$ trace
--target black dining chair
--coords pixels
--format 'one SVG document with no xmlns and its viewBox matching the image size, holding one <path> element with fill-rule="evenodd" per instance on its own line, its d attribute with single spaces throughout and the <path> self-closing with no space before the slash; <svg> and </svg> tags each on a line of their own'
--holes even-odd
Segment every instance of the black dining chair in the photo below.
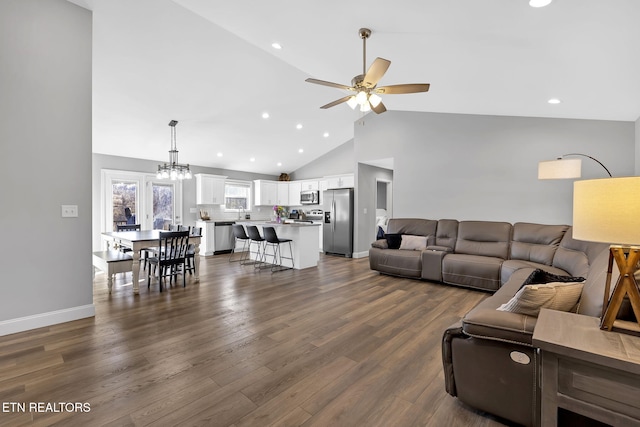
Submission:
<svg viewBox="0 0 640 427">
<path fill-rule="evenodd" d="M 140 224 L 120 224 L 116 226 L 118 232 L 127 231 L 139 231 L 140 229 Z M 132 250 L 133 249 L 123 246 L 119 245 L 118 248 L 121 252 L 131 252 Z"/>
<path fill-rule="evenodd" d="M 240 262 L 241 265 L 245 265 L 249 256 L 249 252 L 247 247 L 248 243 L 250 246 L 250 240 L 242 224 L 232 224 L 232 230 L 235 240 L 229 258 L 229 262 Z M 241 256 L 237 259 L 233 259 L 233 255 L 234 255 L 239 242 L 242 242 L 242 247 Z"/>
<path fill-rule="evenodd" d="M 190 272 L 188 273 L 193 274 L 196 272 L 195 267 L 195 244 L 189 243 L 186 255 L 185 272 Z M 187 227 L 190 236 L 194 236 L 201 237 L 202 233 L 202 227 Z M 186 231 L 185 229 L 181 231 Z"/>
<path fill-rule="evenodd" d="M 292 243 L 292 239 L 280 238 L 278 237 L 274 227 L 263 227 L 263 231 L 265 240 L 265 247 L 264 251 L 265 257 L 265 263 L 267 255 L 272 257 L 271 268 L 272 273 L 274 272 L 292 269 L 294 264 L 294 261 L 291 243 Z M 287 243 L 288 243 L 290 256 L 288 257 L 282 255 L 281 245 Z M 282 263 L 282 259 L 291 260 L 291 267 L 285 267 Z M 267 248 L 272 247 L 273 251 L 271 255 L 267 253 Z"/>
<path fill-rule="evenodd" d="M 174 232 L 159 232 L 158 249 L 148 260 L 150 266 L 147 276 L 147 283 L 149 289 L 151 278 L 151 266 L 154 266 L 154 271 L 157 270 L 157 276 L 159 284 L 160 292 L 162 292 L 163 279 L 166 283 L 166 277 L 170 278 L 169 285 L 171 285 L 175 276 L 181 271 L 183 276 L 183 287 L 186 287 L 185 262 L 188 247 L 189 231 L 176 231 Z"/>
<path fill-rule="evenodd" d="M 247 226 L 246 231 L 249 238 L 249 255 L 255 254 L 255 260 L 254 267 L 260 268 L 264 261 L 264 244 L 265 240 L 260 234 L 257 226 Z M 251 252 L 251 246 L 254 242 L 257 246 L 257 252 Z"/>
</svg>

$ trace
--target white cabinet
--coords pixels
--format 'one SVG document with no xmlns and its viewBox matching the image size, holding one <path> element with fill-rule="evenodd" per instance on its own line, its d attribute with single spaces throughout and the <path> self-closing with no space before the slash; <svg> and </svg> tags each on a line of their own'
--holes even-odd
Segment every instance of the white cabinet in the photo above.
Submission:
<svg viewBox="0 0 640 427">
<path fill-rule="evenodd" d="M 224 197 L 226 176 L 222 176 L 203 174 L 195 174 L 196 182 L 196 204 L 201 205 L 217 205 L 224 204 L 225 199 Z"/>
<path fill-rule="evenodd" d="M 290 205 L 289 200 L 289 182 L 278 182 L 277 185 L 277 205 L 286 206 Z"/>
<path fill-rule="evenodd" d="M 258 180 L 254 180 L 254 204 L 257 206 L 266 205 L 270 205 L 272 206 L 277 204 L 278 196 L 278 183 L 275 181 Z"/>
<path fill-rule="evenodd" d="M 326 189 L 349 188 L 354 188 L 355 184 L 354 174 L 347 174 L 343 175 L 339 175 L 329 176 L 325 177 L 326 183 Z"/>
<path fill-rule="evenodd" d="M 291 181 L 289 184 L 289 206 L 301 206 L 300 199 L 300 193 L 302 190 L 302 183 L 299 181 Z"/>
<path fill-rule="evenodd" d="M 317 180 L 305 180 L 301 181 L 292 181 L 295 182 L 299 182 L 301 186 L 301 191 L 314 190 L 319 190 L 319 181 Z"/>
</svg>

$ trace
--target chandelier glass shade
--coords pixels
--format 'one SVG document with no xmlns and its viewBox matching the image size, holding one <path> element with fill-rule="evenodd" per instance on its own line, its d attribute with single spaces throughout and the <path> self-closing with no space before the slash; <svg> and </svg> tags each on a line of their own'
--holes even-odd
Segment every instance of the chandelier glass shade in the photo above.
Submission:
<svg viewBox="0 0 640 427">
<path fill-rule="evenodd" d="M 165 163 L 161 165 L 158 165 L 157 176 L 158 179 L 165 179 L 169 178 L 172 180 L 192 179 L 192 174 L 190 170 L 189 164 L 180 164 L 178 160 L 178 151 L 176 145 L 176 131 L 175 126 L 179 123 L 175 120 L 171 120 L 169 124 L 171 128 L 171 148 L 169 151 L 169 163 Z"/>
</svg>

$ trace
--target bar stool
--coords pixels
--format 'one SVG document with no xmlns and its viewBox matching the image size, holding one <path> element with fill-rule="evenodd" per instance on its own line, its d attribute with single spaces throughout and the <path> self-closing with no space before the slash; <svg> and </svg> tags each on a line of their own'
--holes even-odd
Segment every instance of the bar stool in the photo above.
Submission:
<svg viewBox="0 0 640 427">
<path fill-rule="evenodd" d="M 249 253 L 256 253 L 256 260 L 254 264 L 255 268 L 260 268 L 264 261 L 264 244 L 265 240 L 260 234 L 257 226 L 247 226 L 247 234 L 250 240 L 249 243 Z M 255 242 L 258 246 L 256 252 L 251 252 L 251 244 Z"/>
<path fill-rule="evenodd" d="M 247 243 L 250 247 L 250 240 L 245 231 L 244 227 L 240 224 L 232 224 L 232 230 L 235 240 L 235 242 L 230 254 L 229 258 L 229 262 L 237 262 L 239 261 L 241 265 L 247 264 L 247 260 L 249 255 L 249 251 L 247 249 Z M 232 259 L 239 241 L 242 241 L 242 252 L 240 258 L 234 260 Z"/>
<path fill-rule="evenodd" d="M 266 242 L 264 253 L 266 258 L 267 255 L 266 246 L 273 246 L 273 260 L 271 268 L 272 273 L 278 271 L 288 270 L 293 268 L 294 262 L 291 243 L 292 239 L 282 239 L 278 237 L 274 227 L 263 227 L 263 231 Z M 280 249 L 280 244 L 289 243 L 290 257 L 286 257 L 282 256 L 282 252 Z M 285 267 L 281 264 L 283 259 L 291 260 L 291 267 Z"/>
</svg>

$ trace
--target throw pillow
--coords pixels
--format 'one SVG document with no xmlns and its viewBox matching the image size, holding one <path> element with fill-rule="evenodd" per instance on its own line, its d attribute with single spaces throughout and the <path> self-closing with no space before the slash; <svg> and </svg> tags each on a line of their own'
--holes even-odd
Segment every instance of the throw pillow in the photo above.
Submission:
<svg viewBox="0 0 640 427">
<path fill-rule="evenodd" d="M 427 236 L 407 235 L 403 235 L 401 240 L 401 244 L 399 249 L 404 250 L 422 250 L 426 249 L 427 241 Z"/>
<path fill-rule="evenodd" d="M 584 282 L 552 282 L 546 284 L 526 285 L 519 290 L 510 301 L 500 306 L 497 310 L 506 311 L 537 317 L 542 308 L 546 308 L 561 311 L 571 311 L 577 304 L 581 294 Z"/>
<path fill-rule="evenodd" d="M 530 284 L 543 284 L 553 282 L 582 282 L 586 279 L 582 277 L 564 276 L 555 274 L 545 271 L 541 269 L 535 269 L 530 275 L 523 283 L 520 288 Z"/>
<path fill-rule="evenodd" d="M 382 249 L 388 249 L 388 245 L 386 240 L 384 239 L 379 239 L 377 240 L 371 244 L 372 247 Z"/>
<path fill-rule="evenodd" d="M 401 244 L 402 239 L 402 235 L 400 234 L 385 234 L 385 238 L 387 242 L 389 249 L 399 249 Z"/>
</svg>

